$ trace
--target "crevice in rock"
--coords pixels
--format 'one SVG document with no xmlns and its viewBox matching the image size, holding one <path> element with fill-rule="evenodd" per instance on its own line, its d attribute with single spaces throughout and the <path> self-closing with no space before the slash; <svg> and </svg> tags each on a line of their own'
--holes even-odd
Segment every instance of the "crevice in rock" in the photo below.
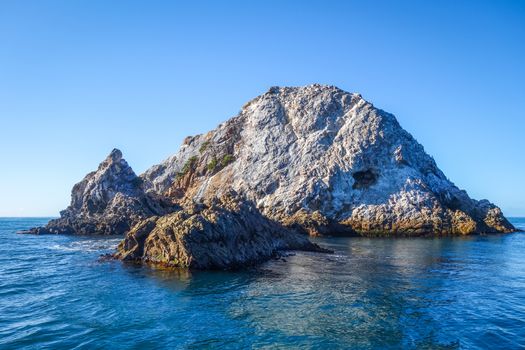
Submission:
<svg viewBox="0 0 525 350">
<path fill-rule="evenodd" d="M 355 181 L 352 187 L 354 189 L 364 189 L 368 188 L 376 183 L 378 178 L 378 174 L 374 171 L 371 169 L 366 169 L 368 170 L 354 172 L 352 175 Z"/>
</svg>

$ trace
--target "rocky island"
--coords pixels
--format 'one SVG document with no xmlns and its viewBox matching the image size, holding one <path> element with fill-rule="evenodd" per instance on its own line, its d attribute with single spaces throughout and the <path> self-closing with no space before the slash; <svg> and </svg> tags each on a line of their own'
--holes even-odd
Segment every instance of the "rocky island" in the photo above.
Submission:
<svg viewBox="0 0 525 350">
<path fill-rule="evenodd" d="M 31 229 L 28 233 L 101 234 L 126 234 L 114 256 L 122 260 L 203 269 L 236 267 L 265 260 L 284 250 L 324 251 L 310 241 L 307 235 L 432 236 L 504 233 L 515 231 L 498 207 L 486 200 L 474 200 L 448 180 L 422 146 L 401 127 L 394 116 L 373 106 L 358 94 L 346 92 L 335 87 L 315 84 L 302 87 L 275 87 L 244 105 L 240 113 L 208 133 L 186 138 L 178 153 L 139 176 L 134 173 L 118 150 L 113 150 L 97 169 L 73 187 L 71 205 L 45 227 Z"/>
</svg>

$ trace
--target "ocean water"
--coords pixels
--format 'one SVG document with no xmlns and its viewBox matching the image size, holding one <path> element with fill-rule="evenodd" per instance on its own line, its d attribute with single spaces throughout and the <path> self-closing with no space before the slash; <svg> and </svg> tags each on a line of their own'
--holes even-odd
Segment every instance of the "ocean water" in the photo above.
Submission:
<svg viewBox="0 0 525 350">
<path fill-rule="evenodd" d="M 119 241 L 119 237 L 32 236 L 14 234 L 18 230 L 45 224 L 47 219 L 0 219 L 0 349 L 242 349 L 246 348 L 263 349 L 285 348 L 322 349 L 525 349 L 525 233 L 492 236 L 427 239 L 320 238 L 317 242 L 334 250 L 336 254 L 297 253 L 282 260 L 273 260 L 254 270 L 231 272 L 190 272 L 182 270 L 171 271 L 99 261 L 99 255 L 112 251 Z M 515 225 L 525 229 L 525 219 L 511 219 Z"/>
</svg>

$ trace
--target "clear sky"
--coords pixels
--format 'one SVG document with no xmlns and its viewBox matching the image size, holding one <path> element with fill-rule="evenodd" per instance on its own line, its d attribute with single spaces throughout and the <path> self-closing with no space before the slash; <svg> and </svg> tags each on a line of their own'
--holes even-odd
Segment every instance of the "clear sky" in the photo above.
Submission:
<svg viewBox="0 0 525 350">
<path fill-rule="evenodd" d="M 97 166 L 114 147 L 120 148 L 135 171 L 139 173 L 177 151 L 185 136 L 205 132 L 237 113 L 244 103 L 275 85 L 331 84 L 352 92 L 359 92 L 375 105 L 396 115 L 401 124 L 422 143 L 448 177 L 476 199 L 487 198 L 499 205 L 510 216 L 525 216 L 525 1 L 206 1 L 105 1 L 1 0 L 0 10 L 0 216 L 54 216 L 69 203 L 71 186 Z"/>
</svg>

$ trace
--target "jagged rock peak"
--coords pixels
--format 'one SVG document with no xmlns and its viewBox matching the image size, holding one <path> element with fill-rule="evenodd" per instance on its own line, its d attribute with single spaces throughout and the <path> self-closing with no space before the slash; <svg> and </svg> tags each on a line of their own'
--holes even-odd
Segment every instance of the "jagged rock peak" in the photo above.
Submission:
<svg viewBox="0 0 525 350">
<path fill-rule="evenodd" d="M 119 149 L 115 148 L 114 148 L 106 158 L 106 162 L 112 161 L 110 162 L 116 162 L 120 161 L 123 157 L 122 153 Z"/>
<path fill-rule="evenodd" d="M 115 149 L 100 164 L 96 170 L 86 175 L 83 180 L 73 186 L 71 194 L 71 204 L 60 213 L 60 218 L 50 221 L 46 227 L 32 229 L 28 233 L 44 234 L 49 233 L 85 234 L 122 234 L 139 221 L 150 216 L 163 214 L 171 209 L 167 203 L 153 193 L 145 194 L 142 188 L 142 181 L 135 173 L 123 157 L 121 150 Z"/>
</svg>

